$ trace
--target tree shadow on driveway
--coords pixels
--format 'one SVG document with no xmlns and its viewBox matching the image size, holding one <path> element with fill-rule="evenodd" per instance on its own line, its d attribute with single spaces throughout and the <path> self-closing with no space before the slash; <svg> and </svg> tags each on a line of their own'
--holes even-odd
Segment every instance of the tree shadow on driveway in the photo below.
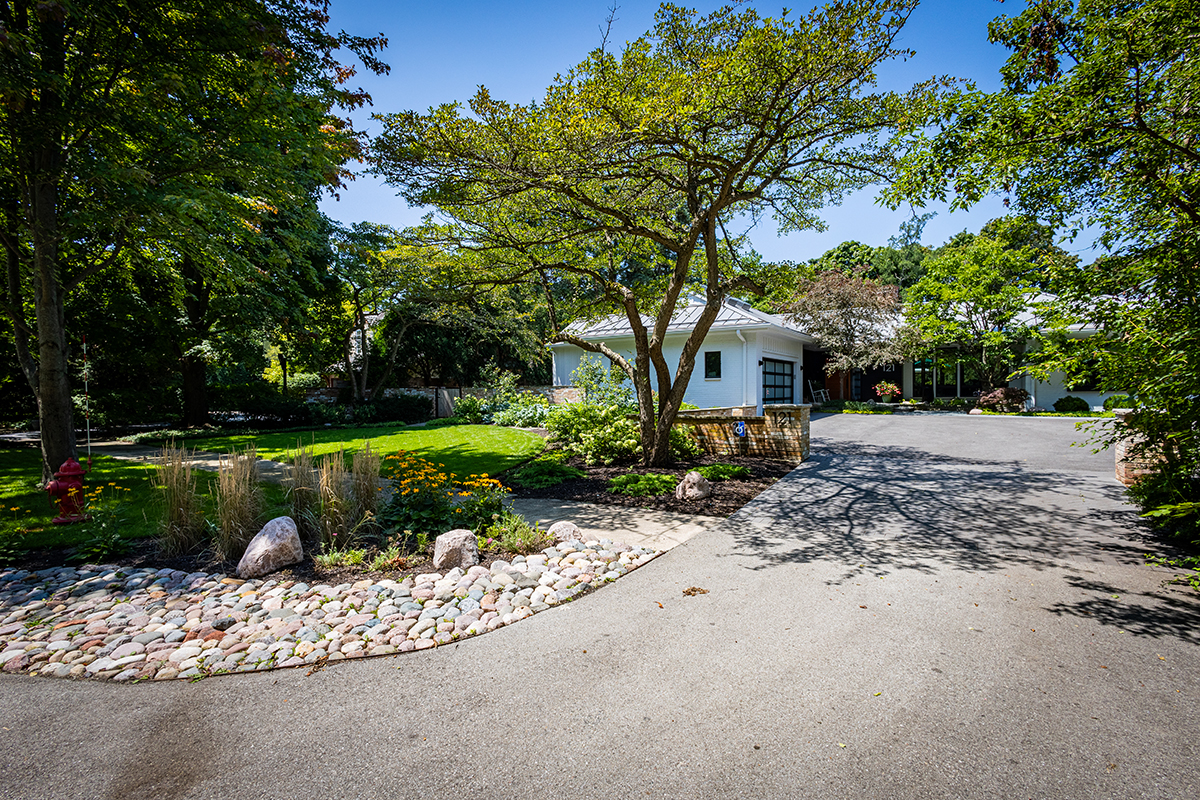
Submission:
<svg viewBox="0 0 1200 800">
<path fill-rule="evenodd" d="M 846 578 L 865 572 L 877 574 L 902 570 L 931 571 L 940 565 L 968 570 L 995 571 L 1017 562 L 1040 569 L 1072 562 L 1139 564 L 1148 547 L 1149 530 L 1140 523 L 1134 509 L 1125 503 L 1123 489 L 1115 480 L 1094 474 L 1031 470 L 1018 463 L 933 455 L 913 448 L 881 447 L 855 443 L 825 448 L 730 518 L 729 529 L 737 542 L 736 555 L 746 556 L 752 569 L 822 560 L 848 564 Z"/>
</svg>

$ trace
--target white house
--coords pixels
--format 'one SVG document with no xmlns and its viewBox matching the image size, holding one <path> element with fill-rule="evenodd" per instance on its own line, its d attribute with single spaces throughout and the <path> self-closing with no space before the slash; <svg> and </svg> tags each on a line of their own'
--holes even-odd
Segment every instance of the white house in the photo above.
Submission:
<svg viewBox="0 0 1200 800">
<path fill-rule="evenodd" d="M 700 349 L 684 401 L 702 408 L 753 406 L 760 415 L 764 405 L 803 402 L 805 350 L 815 351 L 814 340 L 781 317 L 757 310 L 741 299 L 727 298 Z M 634 353 L 633 334 L 627 318 L 623 314 L 607 317 L 595 323 L 570 328 L 571 333 L 587 341 L 604 343 L 613 350 L 632 360 Z M 686 340 L 704 307 L 703 299 L 692 298 L 673 316 L 665 338 L 663 354 L 674 372 Z M 569 385 L 585 351 L 574 345 L 558 343 L 552 345 L 554 384 Z"/>
</svg>

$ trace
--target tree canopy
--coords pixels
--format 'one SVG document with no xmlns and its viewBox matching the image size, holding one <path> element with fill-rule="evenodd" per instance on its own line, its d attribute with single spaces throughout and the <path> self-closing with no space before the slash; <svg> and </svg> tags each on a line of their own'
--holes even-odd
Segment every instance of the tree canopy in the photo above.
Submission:
<svg viewBox="0 0 1200 800">
<path fill-rule="evenodd" d="M 797 17 L 763 18 L 751 9 L 724 8 L 705 17 L 668 4 L 659 9 L 654 29 L 615 54 L 602 47 L 553 83 L 541 101 L 523 105 L 500 102 L 482 87 L 465 112 L 458 104 L 382 116 L 384 130 L 374 147 L 375 168 L 411 202 L 436 206 L 448 224 L 443 233 L 457 246 L 484 254 L 493 280 L 539 279 L 553 304 L 554 338 L 607 356 L 627 374 L 636 388 L 644 457 L 651 464 L 669 458 L 669 432 L 694 367 L 695 356 L 725 297 L 735 290 L 762 291 L 742 267 L 741 235 L 726 228 L 736 217 L 773 213 L 784 229 L 823 229 L 819 210 L 848 193 L 891 176 L 902 136 L 921 126 L 937 92 L 928 84 L 904 93 L 874 91 L 875 69 L 905 53 L 894 41 L 915 5 L 911 0 L 849 0 Z M 624 313 L 635 335 L 633 358 L 606 343 L 581 340 L 567 327 L 574 315 L 557 313 L 575 285 L 604 303 L 591 303 L 590 314 Z M 668 323 L 688 294 L 704 297 L 705 305 L 674 366 L 662 354 Z M 629 264 L 642 265 L 638 282 L 622 280 Z"/>
<path fill-rule="evenodd" d="M 1067 347 L 1047 346 L 1036 368 L 1042 376 L 1059 369 L 1075 376 L 1099 364 L 1102 389 L 1133 393 L 1144 409 L 1130 424 L 1143 436 L 1144 448 L 1162 458 L 1163 469 L 1135 489 L 1147 508 L 1158 509 L 1195 534 L 1200 530 L 1200 438 L 1200 270 L 1200 118 L 1194 109 L 1200 88 L 1200 15 L 1193 0 L 1029 0 L 1020 15 L 995 19 L 989 28 L 990 38 L 1013 51 L 1002 71 L 1003 87 L 995 93 L 963 92 L 948 103 L 938 131 L 906 157 L 904 177 L 890 189 L 892 201 L 939 198 L 964 207 L 992 191 L 1003 192 L 1016 209 L 1073 232 L 1096 225 L 1110 254 L 1086 268 L 1068 265 L 1054 273 L 1051 288 L 1060 299 L 1048 313 L 1058 322 L 1061 342 L 1070 326 L 1100 331 Z"/>
<path fill-rule="evenodd" d="M 386 41 L 328 34 L 327 0 L 235 0 L 218 4 L 192 0 L 13 0 L 0 5 L 0 224 L 8 276 L 5 310 L 22 370 L 38 399 L 44 467 L 50 471 L 75 451 L 69 360 L 71 349 L 64 299 L 91 277 L 117 266 L 133 242 L 173 241 L 180 256 L 201 264 L 217 260 L 228 267 L 246 264 L 245 244 L 283 208 L 303 205 L 321 186 L 336 185 L 344 175 L 342 164 L 359 151 L 359 137 L 330 111 L 359 105 L 369 98 L 344 86 L 354 73 L 333 59 L 340 46 L 352 50 L 369 69 L 385 70 L 374 54 Z"/>
</svg>

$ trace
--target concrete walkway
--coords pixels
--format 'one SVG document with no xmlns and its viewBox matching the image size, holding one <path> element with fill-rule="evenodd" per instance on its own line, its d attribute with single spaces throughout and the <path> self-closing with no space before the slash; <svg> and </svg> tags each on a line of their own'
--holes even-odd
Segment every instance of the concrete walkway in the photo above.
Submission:
<svg viewBox="0 0 1200 800">
<path fill-rule="evenodd" d="M 1073 448 L 1073 420 L 846 416 L 813 422 L 814 457 L 725 523 L 706 530 L 605 589 L 487 636 L 409 657 L 372 659 L 307 674 L 301 670 L 133 686 L 0 675 L 0 798 L 412 797 L 1063 798 L 1192 798 L 1200 795 L 1195 709 L 1200 698 L 1200 607 L 1195 594 L 1161 585 L 1168 574 L 1141 562 L 1148 543 L 1112 474 L 1111 456 Z M 708 593 L 683 596 L 694 585 Z"/>
</svg>

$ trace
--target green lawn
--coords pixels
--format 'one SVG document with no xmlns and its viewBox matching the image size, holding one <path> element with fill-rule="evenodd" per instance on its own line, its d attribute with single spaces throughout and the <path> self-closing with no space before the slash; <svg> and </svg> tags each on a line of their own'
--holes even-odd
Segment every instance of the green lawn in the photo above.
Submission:
<svg viewBox="0 0 1200 800">
<path fill-rule="evenodd" d="M 218 452 L 243 449 L 256 442 L 259 457 L 272 460 L 286 460 L 299 441 L 319 455 L 346 448 L 348 461 L 350 454 L 370 442 L 373 451 L 385 456 L 400 450 L 410 451 L 445 468 L 447 472 L 460 476 L 475 474 L 494 475 L 537 456 L 544 449 L 544 439 L 526 431 L 488 425 L 462 425 L 428 429 L 398 426 L 327 429 L 299 432 L 238 435 L 193 439 L 184 442 L 188 448 Z"/>
<path fill-rule="evenodd" d="M 58 507 L 41 488 L 41 464 L 39 451 L 29 448 L 2 448 L 0 452 L 0 535 L 7 539 L 10 535 L 23 533 L 14 543 L 18 548 L 73 547 L 86 541 L 96 533 L 88 523 L 60 526 L 51 525 L 51 521 L 57 514 Z M 161 509 L 151 478 L 155 468 L 143 463 L 100 456 L 94 456 L 91 470 L 84 478 L 85 492 L 103 487 L 105 499 L 120 498 L 123 522 L 120 534 L 127 539 L 156 535 Z M 263 483 L 266 510 L 262 516 L 263 522 L 287 512 L 282 487 Z M 216 479 L 216 473 L 197 471 L 200 493 L 207 495 Z"/>
</svg>

